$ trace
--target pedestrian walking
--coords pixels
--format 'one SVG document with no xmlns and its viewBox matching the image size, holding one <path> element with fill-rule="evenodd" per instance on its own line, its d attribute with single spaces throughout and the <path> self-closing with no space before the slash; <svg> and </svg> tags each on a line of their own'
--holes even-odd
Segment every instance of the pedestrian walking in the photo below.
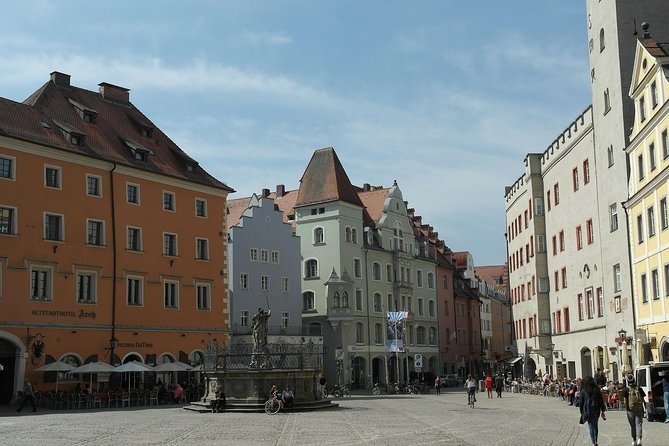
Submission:
<svg viewBox="0 0 669 446">
<path fill-rule="evenodd" d="M 638 446 L 642 445 L 642 428 L 644 412 L 644 405 L 645 392 L 637 386 L 633 373 L 626 376 L 627 387 L 623 388 L 621 393 L 623 402 L 627 412 L 627 418 L 630 425 L 633 446 Z"/>
<path fill-rule="evenodd" d="M 493 379 L 492 378 L 490 374 L 489 373 L 485 379 L 484 383 L 487 394 L 487 398 L 492 398 Z"/>
<path fill-rule="evenodd" d="M 498 399 L 502 397 L 502 392 L 504 388 L 504 379 L 501 374 L 498 374 L 495 379 L 495 388 L 497 395 Z"/>
<path fill-rule="evenodd" d="M 32 408 L 32 412 L 36 412 L 37 408 L 35 399 L 34 388 L 30 380 L 26 378 L 24 383 L 23 392 L 22 402 L 16 412 L 21 412 L 22 409 L 26 403 L 26 402 L 30 402 Z"/>
<path fill-rule="evenodd" d="M 434 382 L 434 386 L 436 391 L 436 395 L 440 395 L 440 391 L 442 382 L 440 376 L 437 375 Z"/>
<path fill-rule="evenodd" d="M 606 421 L 605 411 L 606 407 L 601 390 L 592 376 L 586 376 L 583 381 L 581 388 L 581 396 L 579 408 L 581 416 L 581 420 L 587 422 L 590 436 L 593 446 L 598 446 L 598 421 L 600 416 Z"/>
</svg>

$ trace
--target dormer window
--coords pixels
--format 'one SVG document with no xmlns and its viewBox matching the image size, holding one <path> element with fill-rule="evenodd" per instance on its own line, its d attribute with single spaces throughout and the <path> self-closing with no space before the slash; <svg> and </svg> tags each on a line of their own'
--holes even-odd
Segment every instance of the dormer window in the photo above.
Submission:
<svg viewBox="0 0 669 446">
<path fill-rule="evenodd" d="M 65 138 L 68 142 L 74 145 L 83 146 L 85 138 L 85 133 L 72 126 L 68 124 L 53 120 L 54 123 L 59 127 Z"/>
<path fill-rule="evenodd" d="M 83 120 L 87 123 L 95 123 L 97 115 L 97 111 L 86 106 L 85 105 L 71 99 L 67 99 L 74 107 L 77 112 Z"/>
<path fill-rule="evenodd" d="M 153 152 L 149 149 L 131 140 L 123 140 L 127 146 L 131 151 L 135 159 L 141 161 L 147 161 L 149 156 L 149 155 L 153 155 Z"/>
<path fill-rule="evenodd" d="M 152 135 L 152 128 L 144 126 L 142 126 L 141 129 L 141 133 L 143 137 L 148 137 L 149 139 Z"/>
</svg>

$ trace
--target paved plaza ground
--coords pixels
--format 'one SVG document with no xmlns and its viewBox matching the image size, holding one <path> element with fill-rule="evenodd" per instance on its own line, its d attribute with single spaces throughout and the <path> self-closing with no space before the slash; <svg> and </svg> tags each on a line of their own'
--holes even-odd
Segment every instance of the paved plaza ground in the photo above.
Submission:
<svg viewBox="0 0 669 446">
<path fill-rule="evenodd" d="M 43 410 L 33 413 L 26 409 L 20 414 L 7 407 L 0 408 L 0 445 L 192 445 L 444 445 L 471 446 L 574 445 L 590 445 L 587 427 L 578 425 L 578 410 L 557 398 L 505 393 L 502 399 L 488 399 L 480 392 L 475 410 L 467 408 L 465 391 L 451 389 L 440 396 L 431 395 L 358 395 L 336 400 L 341 406 L 337 409 L 317 412 L 285 413 L 270 416 L 263 413 L 235 413 L 201 414 L 184 410 L 177 406 L 161 406 L 156 408 L 104 409 L 81 411 Z M 624 411 L 608 412 L 607 421 L 600 421 L 600 445 L 631 445 L 629 428 Z M 644 421 L 644 445 L 669 445 L 669 424 Z"/>
</svg>

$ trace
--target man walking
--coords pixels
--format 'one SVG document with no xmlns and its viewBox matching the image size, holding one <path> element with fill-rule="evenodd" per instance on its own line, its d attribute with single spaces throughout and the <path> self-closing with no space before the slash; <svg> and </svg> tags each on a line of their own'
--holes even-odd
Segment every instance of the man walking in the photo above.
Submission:
<svg viewBox="0 0 669 446">
<path fill-rule="evenodd" d="M 439 396 L 442 382 L 440 376 L 437 375 L 434 382 L 434 386 L 436 391 L 436 395 Z"/>
<path fill-rule="evenodd" d="M 633 445 L 638 446 L 642 446 L 642 428 L 644 412 L 644 403 L 645 393 L 642 389 L 638 387 L 635 381 L 634 375 L 630 373 L 626 376 L 627 386 L 621 392 L 623 401 L 627 412 L 627 418 L 630 425 L 632 440 L 633 438 Z"/>
<path fill-rule="evenodd" d="M 22 409 L 25 403 L 29 401 L 32 407 L 32 412 L 36 412 L 37 409 L 36 405 L 34 392 L 34 388 L 30 380 L 26 378 L 24 383 L 23 392 L 23 396 L 21 404 L 17 410 L 17 412 L 21 412 Z"/>
</svg>

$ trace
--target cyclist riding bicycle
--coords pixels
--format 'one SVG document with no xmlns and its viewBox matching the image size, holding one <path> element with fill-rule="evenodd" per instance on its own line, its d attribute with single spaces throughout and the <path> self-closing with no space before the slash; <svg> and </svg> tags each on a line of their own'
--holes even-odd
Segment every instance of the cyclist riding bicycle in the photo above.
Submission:
<svg viewBox="0 0 669 446">
<path fill-rule="evenodd" d="M 465 386 L 467 390 L 468 398 L 468 404 L 472 404 L 472 402 L 476 402 L 475 394 L 477 386 L 476 380 L 474 379 L 473 378 L 471 374 L 469 374 L 467 379 L 465 383 Z"/>
</svg>

